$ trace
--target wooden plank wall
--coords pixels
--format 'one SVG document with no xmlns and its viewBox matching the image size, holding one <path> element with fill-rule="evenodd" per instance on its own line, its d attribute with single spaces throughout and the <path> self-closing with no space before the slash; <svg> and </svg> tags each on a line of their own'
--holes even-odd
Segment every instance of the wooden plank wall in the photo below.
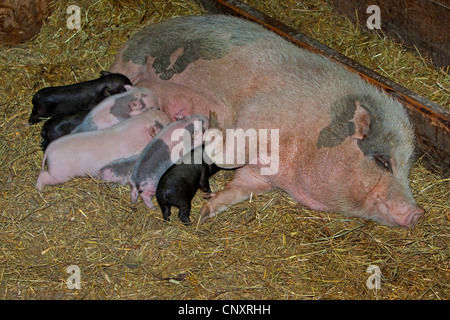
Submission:
<svg viewBox="0 0 450 320">
<path fill-rule="evenodd" d="M 397 41 L 401 41 L 405 46 L 415 50 L 415 46 L 423 54 L 427 54 L 432 60 L 437 67 L 448 67 L 450 64 L 450 0 L 331 0 L 333 6 L 337 12 L 364 26 L 371 13 L 366 13 L 367 9 L 370 5 L 377 5 L 380 9 L 381 32 L 393 38 Z"/>
</svg>

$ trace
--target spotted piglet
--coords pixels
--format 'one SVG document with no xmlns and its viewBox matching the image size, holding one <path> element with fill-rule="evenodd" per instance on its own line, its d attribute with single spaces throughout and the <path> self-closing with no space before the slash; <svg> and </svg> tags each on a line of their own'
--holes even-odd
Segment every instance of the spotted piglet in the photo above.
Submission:
<svg viewBox="0 0 450 320">
<path fill-rule="evenodd" d="M 125 85 L 124 87 L 126 91 L 109 97 L 103 101 L 91 110 L 84 110 L 74 114 L 59 116 L 55 116 L 47 120 L 44 124 L 41 131 L 42 141 L 42 148 L 44 152 L 49 143 L 67 134 L 73 133 L 100 130 L 114 125 L 133 116 L 141 114 L 144 111 L 150 109 L 158 109 L 158 102 L 153 92 L 146 88 L 141 88 Z"/>
<path fill-rule="evenodd" d="M 100 130 L 110 127 L 133 116 L 139 115 L 144 111 L 150 109 L 159 109 L 157 99 L 154 93 L 149 89 L 125 85 L 125 92 L 111 96 L 103 101 L 90 111 L 85 118 L 72 132 L 73 133 Z"/>
</svg>

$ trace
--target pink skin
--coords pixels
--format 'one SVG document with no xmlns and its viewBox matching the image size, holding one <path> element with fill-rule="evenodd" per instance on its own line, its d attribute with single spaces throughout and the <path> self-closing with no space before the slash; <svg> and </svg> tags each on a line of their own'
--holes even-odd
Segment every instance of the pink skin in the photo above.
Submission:
<svg viewBox="0 0 450 320">
<path fill-rule="evenodd" d="M 136 86 L 150 89 L 154 93 L 157 98 L 157 104 L 161 110 L 165 112 L 173 122 L 184 118 L 189 115 L 196 114 L 202 114 L 208 116 L 210 110 L 217 110 L 222 109 L 222 112 L 218 116 L 218 122 L 222 123 L 227 119 L 232 117 L 232 113 L 227 111 L 227 107 L 212 98 L 207 97 L 188 88 L 182 85 L 174 84 L 169 82 L 157 83 L 146 80 L 148 81 L 139 81 Z"/>
<path fill-rule="evenodd" d="M 219 192 L 202 207 L 199 222 L 203 223 L 231 205 L 248 199 L 251 194 L 265 193 L 275 188 L 283 189 L 299 202 L 313 209 L 325 211 L 337 211 L 374 220 L 392 226 L 411 227 L 423 214 L 423 210 L 415 205 L 408 187 L 400 184 L 399 180 L 408 181 L 404 169 L 393 167 L 393 174 L 377 167 L 374 161 L 364 156 L 357 143 L 367 134 L 370 121 L 359 107 L 353 120 L 357 128 L 355 135 L 347 138 L 337 147 L 325 147 L 318 149 L 316 145 L 321 130 L 331 123 L 331 119 L 324 107 L 332 104 L 342 94 L 338 89 L 331 93 L 332 87 L 325 87 L 331 92 L 324 94 L 312 86 L 291 96 L 293 79 L 289 78 L 292 68 L 284 69 L 247 58 L 260 51 L 264 44 L 255 43 L 251 46 L 237 48 L 218 61 L 201 59 L 191 63 L 181 74 L 176 74 L 168 81 L 161 80 L 151 67 L 153 59 L 149 57 L 146 66 L 136 66 L 132 62 L 122 63 L 120 53 L 110 70 L 130 76 L 134 75 L 133 82 L 141 82 L 156 93 L 160 106 L 173 120 L 181 115 L 200 114 L 207 116 L 209 111 L 216 112 L 221 128 L 263 129 L 280 128 L 279 151 L 279 172 L 273 175 L 263 176 L 259 174 L 261 165 L 246 165 L 236 170 L 236 174 L 225 190 Z M 321 77 L 321 83 L 336 83 L 332 72 L 314 69 L 310 72 Z M 240 70 L 240 77 L 230 77 L 230 70 Z M 172 62 L 178 57 L 176 52 L 171 57 Z M 399 163 L 405 162 L 409 159 L 399 159 Z M 281 88 L 284 93 L 279 95 Z M 164 89 L 170 87 L 175 90 Z"/>
<path fill-rule="evenodd" d="M 112 99 L 114 98 L 109 98 L 102 103 L 98 105 L 92 110 L 90 112 L 87 116 L 92 118 L 92 122 L 97 126 L 98 130 L 100 130 L 108 127 L 117 122 L 117 118 L 112 116 L 109 111 L 115 104 L 115 100 Z"/>
<path fill-rule="evenodd" d="M 382 169 L 372 170 L 368 173 L 368 169 L 376 166 L 375 162 L 368 160 L 356 146 L 356 139 L 349 138 L 341 145 L 344 150 L 325 150 L 318 153 L 315 162 L 307 159 L 307 157 L 298 157 L 296 164 L 304 160 L 302 173 L 297 172 L 294 177 L 294 170 L 288 166 L 283 174 L 272 179 L 275 184 L 286 186 L 285 190 L 292 195 L 294 199 L 316 210 L 338 212 L 355 212 L 351 215 L 367 218 L 389 226 L 411 227 L 425 211 L 415 206 L 411 198 L 407 197 L 403 189 L 393 177 L 391 173 L 383 171 Z M 284 179 L 285 175 L 293 177 L 290 184 Z M 360 162 L 359 166 L 347 166 L 346 162 L 351 163 Z M 339 166 L 336 166 L 336 156 L 339 156 Z"/>
<path fill-rule="evenodd" d="M 155 109 L 159 108 L 158 105 L 157 97 L 156 96 L 151 90 L 147 90 L 147 88 L 137 88 L 136 93 L 135 91 L 134 95 L 136 99 L 129 103 L 129 107 L 131 108 L 130 116 L 133 116 L 138 115 L 144 111 L 148 109 Z"/>
<path fill-rule="evenodd" d="M 399 186 L 395 186 L 395 182 L 391 181 L 383 181 L 391 179 L 389 176 L 383 176 L 372 191 L 367 195 L 364 207 L 368 208 L 365 216 L 379 222 L 384 222 L 384 224 L 391 226 L 399 226 L 407 228 L 413 226 L 424 213 L 423 209 L 417 207 L 411 203 L 411 200 L 404 196 Z M 392 188 L 387 188 L 390 184 Z M 397 212 L 394 216 L 392 212 Z"/>
<path fill-rule="evenodd" d="M 135 117 L 125 121 L 113 127 L 98 131 L 76 133 L 63 137 L 52 142 L 47 148 L 45 153 L 41 171 L 36 184 L 36 188 L 40 191 L 47 185 L 54 185 L 62 183 L 76 176 L 83 176 L 87 175 L 96 176 L 99 170 L 105 165 L 116 159 L 129 157 L 140 152 L 160 130 L 160 125 L 167 125 L 170 121 L 164 113 L 158 110 L 150 110 L 145 112 L 139 117 Z M 49 170 L 44 171 L 45 162 Z"/>
<path fill-rule="evenodd" d="M 141 194 L 141 196 L 143 201 L 146 205 L 148 207 L 151 209 L 155 208 L 154 207 L 152 201 L 151 203 L 152 196 L 156 194 L 156 190 L 152 189 L 145 189 Z"/>
<path fill-rule="evenodd" d="M 128 92 L 119 95 L 121 96 L 133 94 L 135 100 L 131 101 L 128 105 L 123 107 L 128 107 L 132 110 L 129 114 L 130 117 L 138 115 L 144 111 L 150 109 L 158 109 L 158 103 L 156 97 L 153 92 L 145 88 L 132 87 L 128 85 L 125 86 Z M 88 116 L 92 117 L 92 121 L 96 124 L 98 130 L 104 129 L 120 122 L 120 119 L 110 112 L 112 107 L 116 106 L 117 94 L 107 99 L 92 110 Z M 142 97 L 144 93 L 147 97 Z"/>
</svg>

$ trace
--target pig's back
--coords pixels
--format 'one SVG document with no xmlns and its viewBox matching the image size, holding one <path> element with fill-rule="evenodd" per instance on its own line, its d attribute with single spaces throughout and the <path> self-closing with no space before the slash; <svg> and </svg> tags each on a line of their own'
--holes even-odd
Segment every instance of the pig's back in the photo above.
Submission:
<svg viewBox="0 0 450 320">
<path fill-rule="evenodd" d="M 299 48 L 272 32 L 254 23 L 230 16 L 216 15 L 192 16 L 170 19 L 145 27 L 131 38 L 126 44 L 121 53 L 122 63 L 132 62 L 138 65 L 147 64 L 147 70 L 154 81 L 169 81 L 192 88 L 211 98 L 215 98 L 236 109 L 253 97 L 270 92 L 272 99 L 280 103 L 301 99 L 306 100 L 311 96 L 320 106 L 320 98 L 324 97 L 323 90 L 327 89 L 327 95 L 336 98 L 336 93 L 349 94 L 343 91 L 343 87 L 351 87 L 355 84 L 345 86 L 350 80 L 347 72 L 342 72 L 341 67 L 324 57 Z M 272 93 L 282 92 L 281 96 Z"/>
<path fill-rule="evenodd" d="M 363 80 L 355 73 L 321 55 L 299 48 L 283 38 L 257 24 L 235 17 L 218 15 L 180 17 L 149 25 L 130 38 L 119 54 L 113 67 L 114 71 L 126 74 L 131 62 L 137 65 L 146 64 L 146 70 L 151 81 L 164 83 L 168 81 L 185 86 L 219 103 L 210 109 L 218 114 L 225 113 L 224 108 L 228 108 L 227 114 L 234 114 L 233 118 L 223 123 L 224 128 L 233 124 L 244 128 L 251 127 L 256 129 L 278 127 L 283 124 L 280 136 L 285 132 L 297 132 L 300 136 L 310 132 L 312 127 L 318 130 L 328 124 L 331 119 L 330 109 L 336 101 L 349 96 L 371 96 L 378 105 L 403 113 L 400 106 Z M 318 132 L 314 135 L 308 134 L 311 139 L 317 138 Z"/>
</svg>

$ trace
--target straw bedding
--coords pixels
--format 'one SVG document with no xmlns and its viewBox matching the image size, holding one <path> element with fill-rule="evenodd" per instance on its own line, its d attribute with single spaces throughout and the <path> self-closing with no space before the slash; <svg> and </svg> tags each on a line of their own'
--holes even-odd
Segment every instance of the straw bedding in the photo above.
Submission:
<svg viewBox="0 0 450 320">
<path fill-rule="evenodd" d="M 67 29 L 67 2 L 55 1 L 51 15 L 36 38 L 21 45 L 0 48 L 1 91 L 0 154 L 0 299 L 449 299 L 449 235 L 450 193 L 449 182 L 438 169 L 430 169 L 419 156 L 410 177 L 414 197 L 427 212 L 414 230 L 407 230 L 385 227 L 364 220 L 346 218 L 339 214 L 312 211 L 296 203 L 285 192 L 275 191 L 234 206 L 208 224 L 198 229 L 193 226 L 186 227 L 175 218 L 169 223 L 163 221 L 159 209 L 150 212 L 141 201 L 130 205 L 128 187 L 105 183 L 91 178 L 76 178 L 60 186 L 48 187 L 40 194 L 34 187 L 43 156 L 40 150 L 40 125 L 26 126 L 33 94 L 42 87 L 67 84 L 96 78 L 100 70 L 108 69 L 117 51 L 127 38 L 144 25 L 174 16 L 202 13 L 202 9 L 193 1 L 99 1 L 77 0 L 82 14 L 82 29 Z M 419 93 L 448 108 L 449 70 L 434 70 L 426 59 L 397 45 L 382 37 L 368 33 L 333 13 L 325 1 L 305 1 L 300 4 L 290 1 L 255 1 L 251 4 Z M 377 265 L 382 273 L 380 290 L 368 289 L 366 282 L 370 274 L 365 272 L 369 265 Z M 81 272 L 81 290 L 68 289 L 66 282 L 69 275 L 66 270 L 69 265 L 77 265 Z M 234 172 L 220 172 L 211 179 L 212 190 L 221 190 Z M 203 201 L 200 191 L 193 201 L 192 217 L 196 218 Z"/>
</svg>

